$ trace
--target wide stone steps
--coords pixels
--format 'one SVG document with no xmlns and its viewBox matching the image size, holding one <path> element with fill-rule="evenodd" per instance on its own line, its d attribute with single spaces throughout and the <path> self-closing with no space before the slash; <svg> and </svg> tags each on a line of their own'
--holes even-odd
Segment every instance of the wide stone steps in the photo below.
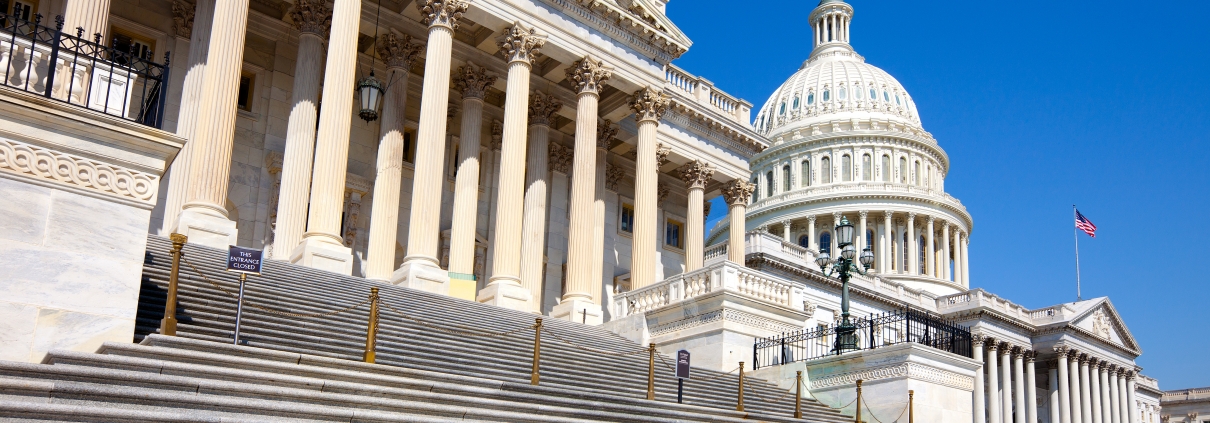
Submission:
<svg viewBox="0 0 1210 423">
<path fill-rule="evenodd" d="M 265 276 L 251 277 L 246 288 L 246 301 L 274 310 L 301 313 L 331 312 L 366 300 L 370 287 L 378 287 L 384 301 L 426 325 L 402 318 L 389 309 L 382 309 L 378 335 L 377 364 L 442 372 L 450 375 L 503 380 L 528 385 L 533 345 L 533 324 L 535 315 L 368 281 L 274 261 L 265 262 Z M 643 347 L 598 327 L 545 319 L 546 330 L 577 345 L 568 345 L 546 332 L 542 334 L 541 386 L 581 391 L 588 394 L 645 400 L 648 353 L 620 356 L 599 354 L 580 347 L 617 352 L 637 351 Z M 364 345 L 368 306 L 336 315 L 319 318 L 279 316 L 245 304 L 240 337 L 244 345 L 343 360 L 360 361 Z M 182 263 L 178 302 L 179 336 L 229 344 L 234 326 L 235 300 L 198 276 L 188 265 Z M 135 340 L 157 332 L 162 315 L 170 263 L 170 243 L 163 237 L 149 236 Z M 738 377 L 694 369 L 694 379 L 685 381 L 685 403 L 734 411 Z M 745 410 L 762 416 L 792 416 L 793 396 L 765 381 L 749 379 Z M 236 275 L 225 272 L 225 251 L 186 245 L 185 256 L 211 280 L 234 293 L 239 285 Z M 660 359 L 656 362 L 656 402 L 676 403 L 676 381 Z M 833 422 L 845 421 L 837 412 L 814 401 L 803 400 L 806 421 Z M 501 332 L 519 329 L 517 334 L 501 337 L 468 336 L 447 331 Z M 773 405 L 756 398 L 784 398 Z"/>
</svg>

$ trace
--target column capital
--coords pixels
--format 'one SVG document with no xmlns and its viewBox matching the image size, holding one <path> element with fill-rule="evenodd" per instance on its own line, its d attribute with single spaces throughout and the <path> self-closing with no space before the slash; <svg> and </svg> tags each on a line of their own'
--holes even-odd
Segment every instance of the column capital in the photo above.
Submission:
<svg viewBox="0 0 1210 423">
<path fill-rule="evenodd" d="M 194 22 L 196 10 L 195 4 L 184 0 L 173 0 L 172 4 L 173 22 L 173 29 L 176 36 L 188 39 L 191 38 Z M 9 13 L 8 9 L 0 12 Z"/>
<path fill-rule="evenodd" d="M 1023 359 L 1027 355 L 1026 351 L 1023 347 L 1015 346 L 1011 348 L 1011 353 L 1014 359 Z"/>
<path fill-rule="evenodd" d="M 391 30 L 384 34 L 380 35 L 375 47 L 376 52 L 380 58 L 384 61 L 388 68 L 397 68 L 410 69 L 416 59 L 422 55 L 424 48 L 423 44 L 414 42 L 411 36 Z"/>
<path fill-rule="evenodd" d="M 546 94 L 541 92 L 535 92 L 530 96 L 529 115 L 529 125 L 543 125 L 550 126 L 552 120 L 556 114 L 563 106 L 561 102 L 555 96 Z"/>
<path fill-rule="evenodd" d="M 1109 368 L 1110 364 L 1105 360 L 1100 360 L 1097 364 L 1098 371 L 1103 372 L 1107 370 Z"/>
<path fill-rule="evenodd" d="M 681 178 L 686 184 L 687 188 L 694 189 L 694 188 L 703 189 L 710 180 L 715 172 L 715 169 L 710 164 L 700 160 L 694 160 L 681 167 L 679 171 Z"/>
<path fill-rule="evenodd" d="M 833 224 L 834 226 L 839 225 L 841 220 L 843 216 L 841 212 L 835 212 L 831 215 L 833 215 Z"/>
<path fill-rule="evenodd" d="M 862 219 L 866 219 L 868 217 L 869 211 L 867 210 L 860 210 L 858 213 L 860 218 Z"/>
<path fill-rule="evenodd" d="M 458 28 L 458 22 L 469 9 L 469 2 L 465 0 L 417 0 L 415 4 L 421 16 L 421 22 L 430 28 L 440 26 L 452 30 Z"/>
<path fill-rule="evenodd" d="M 1057 355 L 1061 357 L 1066 356 L 1069 351 L 1070 351 L 1068 347 L 1064 346 L 1056 346 L 1052 348 L 1055 353 L 1057 353 Z"/>
<path fill-rule="evenodd" d="M 751 195 L 756 188 L 755 184 L 746 181 L 741 179 L 734 179 L 722 187 L 722 192 L 725 202 L 731 205 L 745 205 L 750 201 Z"/>
<path fill-rule="evenodd" d="M 914 224 L 917 213 L 915 212 L 909 212 L 908 215 L 907 220 L 912 223 Z"/>
<path fill-rule="evenodd" d="M 566 175 L 570 174 L 573 157 L 573 150 L 560 144 L 552 142 L 548 147 L 549 156 L 548 161 L 551 172 L 558 172 Z"/>
<path fill-rule="evenodd" d="M 808 223 L 813 223 L 816 221 L 817 217 L 816 215 L 811 215 L 807 216 Z"/>
<path fill-rule="evenodd" d="M 668 94 L 657 88 L 651 86 L 638 90 L 633 96 L 630 105 L 635 114 L 636 121 L 658 121 L 667 110 L 670 104 L 670 98 Z"/>
<path fill-rule="evenodd" d="M 667 197 L 670 193 L 670 188 L 662 181 L 657 181 L 657 204 L 662 203 Z"/>
<path fill-rule="evenodd" d="M 1088 354 L 1082 353 L 1075 357 L 1073 361 L 1078 361 L 1080 365 L 1085 365 L 1089 362 L 1090 358 Z"/>
<path fill-rule="evenodd" d="M 671 148 L 664 145 L 663 143 L 657 144 L 655 155 L 656 153 L 656 161 L 657 169 L 663 166 L 668 163 L 668 156 L 671 152 Z"/>
<path fill-rule="evenodd" d="M 566 71 L 566 77 L 578 94 L 598 94 L 603 85 L 612 75 L 613 68 L 607 66 L 600 60 L 589 55 L 573 63 Z"/>
<path fill-rule="evenodd" d="M 624 171 L 620 168 L 614 165 L 607 163 L 606 165 L 605 186 L 607 190 L 612 191 L 616 193 L 619 192 L 619 184 L 624 176 Z"/>
<path fill-rule="evenodd" d="M 296 0 L 293 6 L 288 13 L 293 25 L 302 33 L 309 33 L 323 37 L 327 37 L 330 29 L 332 16 L 332 8 L 327 5 L 327 1 L 323 0 Z"/>
<path fill-rule="evenodd" d="M 614 126 L 612 121 L 607 119 L 599 119 L 597 127 L 597 149 L 604 150 L 609 150 L 613 140 L 616 136 L 619 130 L 619 127 Z"/>
<path fill-rule="evenodd" d="M 892 211 L 885 211 L 884 214 L 885 215 L 885 219 L 889 220 L 893 218 L 894 212 Z"/>
<path fill-rule="evenodd" d="M 987 345 L 987 349 L 990 351 L 996 351 L 999 347 L 999 342 L 993 338 L 989 337 L 985 339 L 985 344 Z"/>
<path fill-rule="evenodd" d="M 1025 357 L 1027 363 L 1033 363 L 1035 362 L 1038 355 L 1037 351 L 1031 350 L 1027 350 Z"/>
<path fill-rule="evenodd" d="M 453 81 L 456 88 L 462 92 L 464 99 L 474 98 L 482 100 L 485 96 L 487 88 L 496 82 L 498 77 L 489 73 L 485 67 L 476 67 L 472 62 L 467 62 L 467 64 L 458 68 L 454 75 Z"/>
<path fill-rule="evenodd" d="M 930 215 L 926 217 L 928 224 L 932 225 L 935 223 L 936 217 L 931 215 Z"/>
<path fill-rule="evenodd" d="M 527 28 L 519 22 L 515 22 L 513 26 L 509 27 L 498 40 L 500 47 L 500 53 L 509 63 L 522 62 L 532 65 L 548 37 L 538 34 L 536 28 Z"/>
<path fill-rule="evenodd" d="M 491 142 L 490 146 L 492 150 L 497 151 L 501 151 L 502 149 L 503 125 L 501 121 L 497 120 L 493 120 L 491 128 Z"/>
</svg>

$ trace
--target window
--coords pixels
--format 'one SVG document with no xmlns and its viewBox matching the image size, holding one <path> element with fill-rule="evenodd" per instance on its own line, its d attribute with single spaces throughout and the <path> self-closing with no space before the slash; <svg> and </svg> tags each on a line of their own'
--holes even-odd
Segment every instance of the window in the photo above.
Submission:
<svg viewBox="0 0 1210 423">
<path fill-rule="evenodd" d="M 917 268 L 919 274 L 924 274 L 926 267 L 926 247 L 925 238 L 921 235 L 918 239 L 918 270 Z"/>
<path fill-rule="evenodd" d="M 812 92 L 813 93 L 809 93 L 807 97 L 807 104 L 809 105 L 813 105 L 814 103 L 814 93 Z"/>
<path fill-rule="evenodd" d="M 914 164 L 913 181 L 915 185 L 919 186 L 921 181 L 920 180 L 920 161 L 915 161 Z"/>
<path fill-rule="evenodd" d="M 824 232 L 820 234 L 819 241 L 819 250 L 821 253 L 826 252 L 831 254 L 831 236 L 829 232 Z"/>
<path fill-rule="evenodd" d="M 884 90 L 883 93 L 883 95 L 884 101 L 889 102 L 890 100 L 890 98 L 888 92 Z"/>
<path fill-rule="evenodd" d="M 673 219 L 668 219 L 665 228 L 665 245 L 679 249 L 683 247 L 683 243 L 684 223 Z"/>
<path fill-rule="evenodd" d="M 823 90 L 822 101 L 826 102 L 829 101 L 830 101 L 830 90 L 826 90 L 826 88 L 824 92 Z"/>
<path fill-rule="evenodd" d="M 143 59 L 153 59 L 155 45 L 154 41 L 147 37 L 144 37 L 117 27 L 111 27 L 112 37 L 112 42 L 111 47 L 120 52 L 125 53 L 114 58 L 114 62 L 122 64 L 127 64 L 130 60 L 126 54 L 135 57 Z"/>
<path fill-rule="evenodd" d="M 403 135 L 404 144 L 403 157 L 404 162 L 410 163 L 414 163 L 414 154 L 415 154 L 413 142 L 413 133 L 405 131 Z"/>
<path fill-rule="evenodd" d="M 892 169 L 891 168 L 891 161 L 889 155 L 884 155 L 882 158 L 882 180 L 885 182 L 890 182 L 891 180 Z"/>
<path fill-rule="evenodd" d="M 832 168 L 830 158 L 826 157 L 821 159 L 821 183 L 832 183 Z"/>
<path fill-rule="evenodd" d="M 252 108 L 252 103 L 255 79 L 255 75 L 250 73 L 244 73 L 240 75 L 237 101 L 237 105 L 239 109 L 250 112 Z"/>
<path fill-rule="evenodd" d="M 774 190 L 775 186 L 774 182 L 773 173 L 771 170 L 766 173 L 766 197 L 771 196 L 775 194 Z"/>
<path fill-rule="evenodd" d="M 850 156 L 846 154 L 842 156 L 841 173 L 842 181 L 847 182 L 852 181 L 852 160 Z"/>
<path fill-rule="evenodd" d="M 855 93 L 855 98 L 860 100 L 861 98 L 862 100 L 862 90 L 860 86 L 856 86 L 854 91 Z"/>
<path fill-rule="evenodd" d="M 793 103 L 792 108 L 796 110 L 799 108 L 800 102 L 800 98 L 796 95 L 793 100 Z"/>
<path fill-rule="evenodd" d="M 754 186 L 758 188 L 753 190 L 752 197 L 752 202 L 754 203 L 759 200 L 760 192 L 759 185 L 759 181 L 758 177 L 753 177 L 751 182 Z"/>
<path fill-rule="evenodd" d="M 809 246 L 810 239 L 810 235 L 804 235 L 799 238 L 798 243 L 801 247 L 806 248 L 810 247 Z"/>
<path fill-rule="evenodd" d="M 903 248 L 902 249 L 902 263 L 904 264 L 904 268 L 900 270 L 906 270 L 907 266 L 906 265 L 911 262 L 909 257 L 910 247 L 907 231 L 902 234 L 901 240 Z"/>
<path fill-rule="evenodd" d="M 838 91 L 838 99 L 842 100 L 846 99 L 846 90 L 844 87 L 840 87 Z"/>
<path fill-rule="evenodd" d="M 862 160 L 862 167 L 863 181 L 871 181 L 873 172 L 872 165 L 872 157 L 868 154 L 864 154 Z"/>
<path fill-rule="evenodd" d="M 619 229 L 623 232 L 629 233 L 633 233 L 634 229 L 634 212 L 633 205 L 629 204 L 623 204 L 620 215 Z"/>
<path fill-rule="evenodd" d="M 783 191 L 787 192 L 791 190 L 792 179 L 791 174 L 791 168 L 789 165 L 785 165 L 782 170 Z"/>
<path fill-rule="evenodd" d="M 870 248 L 872 252 L 877 249 L 874 248 L 875 244 L 874 229 L 869 229 L 866 233 L 866 241 L 865 246 Z M 870 266 L 867 267 L 867 269 L 874 269 L 876 260 L 873 262 L 871 262 Z"/>
<path fill-rule="evenodd" d="M 38 12 L 38 2 L 35 0 L 20 0 L 13 2 L 9 0 L 0 0 L 0 12 L 10 16 L 15 16 L 18 20 L 32 21 L 35 16 Z M 75 34 L 74 31 L 70 33 Z"/>
<path fill-rule="evenodd" d="M 785 115 L 786 109 L 786 104 L 784 101 L 780 104 L 779 109 L 779 115 Z"/>
<path fill-rule="evenodd" d="M 806 187 L 811 185 L 811 169 L 810 160 L 809 159 L 801 161 L 800 186 Z"/>
<path fill-rule="evenodd" d="M 824 334 L 824 336 L 819 336 L 817 341 L 819 346 L 824 347 L 831 347 L 831 342 L 828 335 L 828 325 L 824 323 L 817 323 L 817 329 L 819 332 Z"/>
<path fill-rule="evenodd" d="M 906 184 L 908 181 L 908 173 L 909 171 L 906 158 L 902 157 L 901 156 L 899 168 L 900 176 L 900 183 Z"/>
<path fill-rule="evenodd" d="M 872 100 L 876 100 L 877 98 L 877 94 L 875 89 L 873 88 L 871 88 L 869 92 L 870 92 L 870 99 Z"/>
<path fill-rule="evenodd" d="M 896 92 L 895 96 L 895 100 L 897 105 L 902 105 L 898 92 L 897 94 Z"/>
</svg>

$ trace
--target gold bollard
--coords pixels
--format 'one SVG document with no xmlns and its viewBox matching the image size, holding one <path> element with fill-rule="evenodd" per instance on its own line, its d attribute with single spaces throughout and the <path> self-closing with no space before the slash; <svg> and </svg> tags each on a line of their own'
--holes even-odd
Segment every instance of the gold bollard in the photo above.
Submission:
<svg viewBox="0 0 1210 423">
<path fill-rule="evenodd" d="M 655 343 L 649 343 L 649 369 L 647 385 L 647 395 L 646 399 L 651 400 L 655 400 L 654 389 L 654 371 L 655 349 Z"/>
<path fill-rule="evenodd" d="M 173 246 L 170 252 L 172 257 L 171 266 L 171 271 L 169 277 L 169 285 L 165 305 L 164 316 L 161 322 L 160 330 L 160 334 L 170 336 L 175 336 L 177 327 L 176 310 L 179 268 L 183 245 L 187 242 L 187 236 L 181 234 L 173 233 L 169 235 Z"/>
<path fill-rule="evenodd" d="M 744 411 L 743 398 L 744 400 L 744 362 L 739 362 L 739 376 L 738 397 L 736 411 Z"/>
<path fill-rule="evenodd" d="M 375 363 L 376 355 L 376 337 L 379 321 L 379 291 L 377 287 L 372 287 L 370 295 L 370 310 L 368 320 L 365 348 L 363 359 L 365 363 Z"/>
<path fill-rule="evenodd" d="M 533 359 L 531 375 L 531 385 L 538 385 L 540 377 L 539 374 L 540 352 L 540 335 L 542 328 L 542 317 L 536 318 L 534 342 L 533 353 Z"/>
<path fill-rule="evenodd" d="M 802 396 L 801 397 L 802 385 L 802 371 L 796 371 L 796 390 L 795 407 L 794 418 L 798 419 L 802 418 L 801 406 L 801 402 Z"/>
<path fill-rule="evenodd" d="M 914 390 L 909 390 L 909 423 L 914 423 Z"/>
<path fill-rule="evenodd" d="M 857 396 L 855 402 L 856 406 L 855 423 L 862 423 L 861 416 L 861 403 L 862 385 L 863 381 L 859 378 L 856 382 L 856 390 Z"/>
</svg>

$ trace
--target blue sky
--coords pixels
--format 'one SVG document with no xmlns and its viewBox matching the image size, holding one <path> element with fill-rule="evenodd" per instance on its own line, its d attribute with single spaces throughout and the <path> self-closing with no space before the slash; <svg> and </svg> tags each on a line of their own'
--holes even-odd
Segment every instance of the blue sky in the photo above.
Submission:
<svg viewBox="0 0 1210 423">
<path fill-rule="evenodd" d="M 946 150 L 952 163 L 945 188 L 964 203 L 975 219 L 970 248 L 972 283 L 1032 309 L 1075 299 L 1072 203 L 1099 227 L 1097 238 L 1080 237 L 1084 298 L 1109 296 L 1145 352 L 1137 362 L 1166 389 L 1210 385 L 1210 365 L 1204 360 L 1210 350 L 1210 279 L 1203 240 L 1210 239 L 1210 176 L 1210 78 L 1210 2 L 1177 0 L 1151 4 L 1113 0 L 1044 2 L 848 0 L 856 8 L 851 37 L 858 52 L 897 78 L 913 94 L 925 126 Z M 811 50 L 808 14 L 817 2 L 806 0 L 743 5 L 724 0 L 676 0 L 668 4 L 668 14 L 696 44 L 676 64 L 715 83 L 720 89 L 761 106 L 769 94 L 799 67 Z M 708 226 L 725 214 L 726 207 L 714 205 Z"/>
</svg>

